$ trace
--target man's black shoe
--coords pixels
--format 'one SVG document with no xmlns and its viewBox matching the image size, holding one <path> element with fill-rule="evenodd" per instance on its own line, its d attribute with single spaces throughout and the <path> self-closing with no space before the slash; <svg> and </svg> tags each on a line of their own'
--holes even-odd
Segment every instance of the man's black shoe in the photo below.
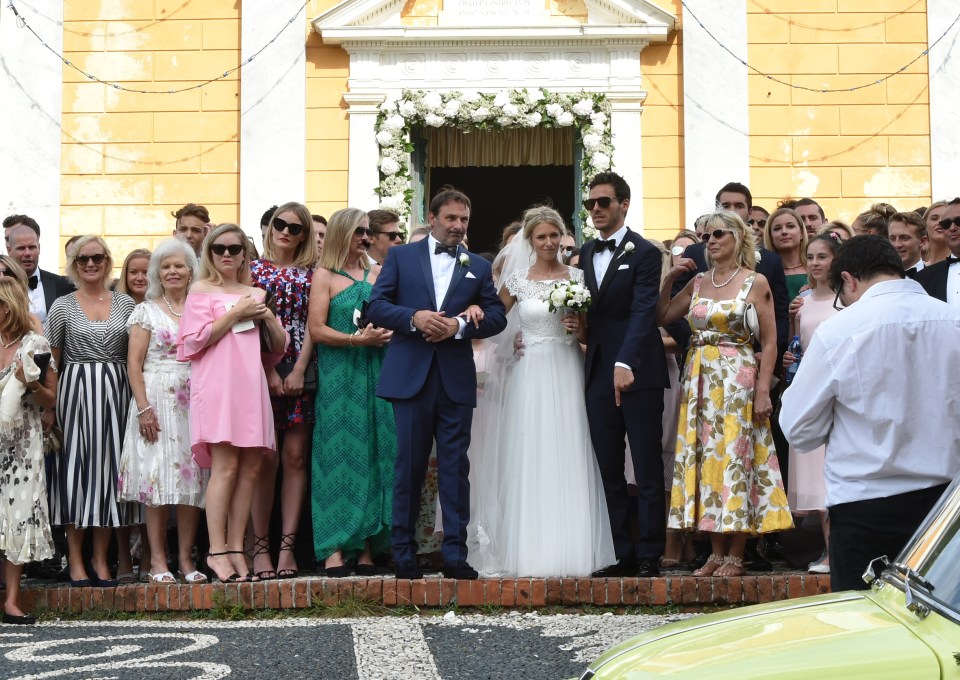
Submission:
<svg viewBox="0 0 960 680">
<path fill-rule="evenodd" d="M 422 579 L 424 576 L 423 572 L 415 562 L 409 561 L 398 562 L 394 567 L 394 573 L 397 579 L 408 579 L 413 580 Z"/>
<path fill-rule="evenodd" d="M 592 577 L 599 578 L 615 578 L 636 576 L 637 564 L 634 560 L 621 560 L 616 563 L 596 571 L 592 573 Z"/>
<path fill-rule="evenodd" d="M 465 559 L 451 564 L 445 562 L 441 569 L 442 575 L 446 578 L 464 580 L 475 580 L 479 577 L 478 573 Z"/>
<path fill-rule="evenodd" d="M 648 559 L 641 559 L 639 562 L 636 573 L 637 577 L 656 577 L 661 575 L 656 560 Z"/>
</svg>

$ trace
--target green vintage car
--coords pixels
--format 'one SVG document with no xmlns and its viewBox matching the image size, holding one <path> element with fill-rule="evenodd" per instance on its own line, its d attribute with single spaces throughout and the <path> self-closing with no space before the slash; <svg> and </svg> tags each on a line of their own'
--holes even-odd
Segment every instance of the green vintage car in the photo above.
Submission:
<svg viewBox="0 0 960 680">
<path fill-rule="evenodd" d="M 876 565 L 884 567 L 879 578 L 864 574 L 872 590 L 845 592 L 749 607 L 693 618 L 651 631 L 625 642 L 604 653 L 580 676 L 580 680 L 640 680 L 663 677 L 705 680 L 767 678 L 781 680 L 819 678 L 920 679 L 960 678 L 960 477 L 953 482 L 894 563 L 877 560 Z"/>
</svg>

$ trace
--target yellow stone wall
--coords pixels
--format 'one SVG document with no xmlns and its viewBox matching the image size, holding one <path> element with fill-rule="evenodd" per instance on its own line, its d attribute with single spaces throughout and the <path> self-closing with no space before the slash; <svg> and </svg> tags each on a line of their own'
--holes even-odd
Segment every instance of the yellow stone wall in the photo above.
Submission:
<svg viewBox="0 0 960 680">
<path fill-rule="evenodd" d="M 925 56 L 904 72 L 882 83 L 853 92 L 823 94 L 785 87 L 754 74 L 749 77 L 751 184 L 755 202 L 771 210 L 784 196 L 815 196 L 829 217 L 849 222 L 872 203 L 883 200 L 908 210 L 930 203 L 930 153 L 927 61 Z M 847 88 L 870 82 L 896 71 L 927 48 L 926 9 L 924 0 L 748 0 L 749 64 L 797 85 L 815 88 Z"/>
<path fill-rule="evenodd" d="M 171 233 L 174 221 L 169 212 L 188 202 L 201 202 L 209 207 L 213 221 L 222 222 L 238 220 L 239 81 L 237 76 L 180 94 L 133 94 L 91 81 L 66 66 L 63 72 L 61 238 L 90 233 L 106 235 L 117 260 L 136 247 L 150 247 Z M 187 4 L 177 0 L 100 0 L 64 3 L 64 49 L 66 58 L 101 78 L 141 90 L 176 89 L 214 77 L 239 63 L 240 5 L 234 0 L 207 0 Z"/>
</svg>

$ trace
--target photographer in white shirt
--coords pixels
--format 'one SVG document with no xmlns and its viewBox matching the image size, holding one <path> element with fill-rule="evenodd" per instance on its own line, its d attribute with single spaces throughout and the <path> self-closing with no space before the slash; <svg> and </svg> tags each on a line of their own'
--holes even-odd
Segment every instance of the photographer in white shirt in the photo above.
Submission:
<svg viewBox="0 0 960 680">
<path fill-rule="evenodd" d="M 866 588 L 861 576 L 871 559 L 884 555 L 895 557 L 960 468 L 960 419 L 956 419 L 960 373 L 960 311 L 927 295 L 919 284 L 905 277 L 902 259 L 888 240 L 878 236 L 858 236 L 843 244 L 831 264 L 830 282 L 845 310 L 824 322 L 814 334 L 794 381 L 784 394 L 780 422 L 787 440 L 799 451 L 808 451 L 826 443 L 826 500 L 831 526 L 830 558 L 832 591 Z M 926 364 L 934 356 L 942 370 L 921 373 L 913 368 Z"/>
</svg>

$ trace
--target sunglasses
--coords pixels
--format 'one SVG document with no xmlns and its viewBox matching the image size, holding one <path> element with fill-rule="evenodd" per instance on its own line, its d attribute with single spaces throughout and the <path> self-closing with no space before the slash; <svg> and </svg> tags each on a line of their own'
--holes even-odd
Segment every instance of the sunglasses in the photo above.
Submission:
<svg viewBox="0 0 960 680">
<path fill-rule="evenodd" d="M 701 237 L 702 241 L 705 243 L 709 241 L 712 238 L 718 239 L 722 237 L 727 234 L 732 234 L 733 232 L 726 230 L 720 229 L 716 229 L 711 232 L 704 232 Z"/>
<path fill-rule="evenodd" d="M 392 242 L 398 240 L 402 240 L 403 236 L 403 233 L 399 231 L 392 232 L 382 231 L 377 231 L 376 234 L 385 236 Z"/>
<path fill-rule="evenodd" d="M 0 276 L 4 276 L 13 278 L 14 274 L 8 269 L 3 268 L 5 269 L 0 269 Z"/>
<path fill-rule="evenodd" d="M 354 236 L 358 236 L 361 237 L 365 236 L 369 238 L 373 235 L 373 231 L 368 228 L 364 227 L 359 227 L 355 229 Z"/>
<path fill-rule="evenodd" d="M 597 204 L 602 210 L 610 207 L 612 201 L 619 200 L 614 197 L 610 197 L 604 196 L 605 197 L 593 198 L 589 198 L 583 201 L 583 205 L 588 211 L 592 211 Z"/>
<path fill-rule="evenodd" d="M 752 226 L 755 224 L 761 227 L 765 227 L 767 220 L 765 219 L 758 219 L 750 218 L 747 220 L 747 224 Z"/>
<path fill-rule="evenodd" d="M 241 254 L 244 250 L 244 246 L 240 244 L 233 244 L 229 245 L 223 244 L 211 244 L 210 249 L 215 255 L 223 257 L 225 253 L 229 253 L 230 256 L 236 256 Z"/>
<path fill-rule="evenodd" d="M 75 259 L 78 264 L 85 267 L 91 260 L 96 265 L 104 264 L 105 258 L 105 254 L 101 253 L 100 254 L 88 255 L 77 255 Z"/>
<path fill-rule="evenodd" d="M 946 219 L 940 221 L 937 228 L 940 231 L 949 231 L 953 226 L 960 227 L 960 216 Z"/>
<path fill-rule="evenodd" d="M 273 228 L 279 232 L 283 232 L 285 228 L 291 236 L 296 236 L 301 234 L 304 230 L 304 226 L 296 223 L 290 223 L 275 217 L 273 220 Z"/>
</svg>

